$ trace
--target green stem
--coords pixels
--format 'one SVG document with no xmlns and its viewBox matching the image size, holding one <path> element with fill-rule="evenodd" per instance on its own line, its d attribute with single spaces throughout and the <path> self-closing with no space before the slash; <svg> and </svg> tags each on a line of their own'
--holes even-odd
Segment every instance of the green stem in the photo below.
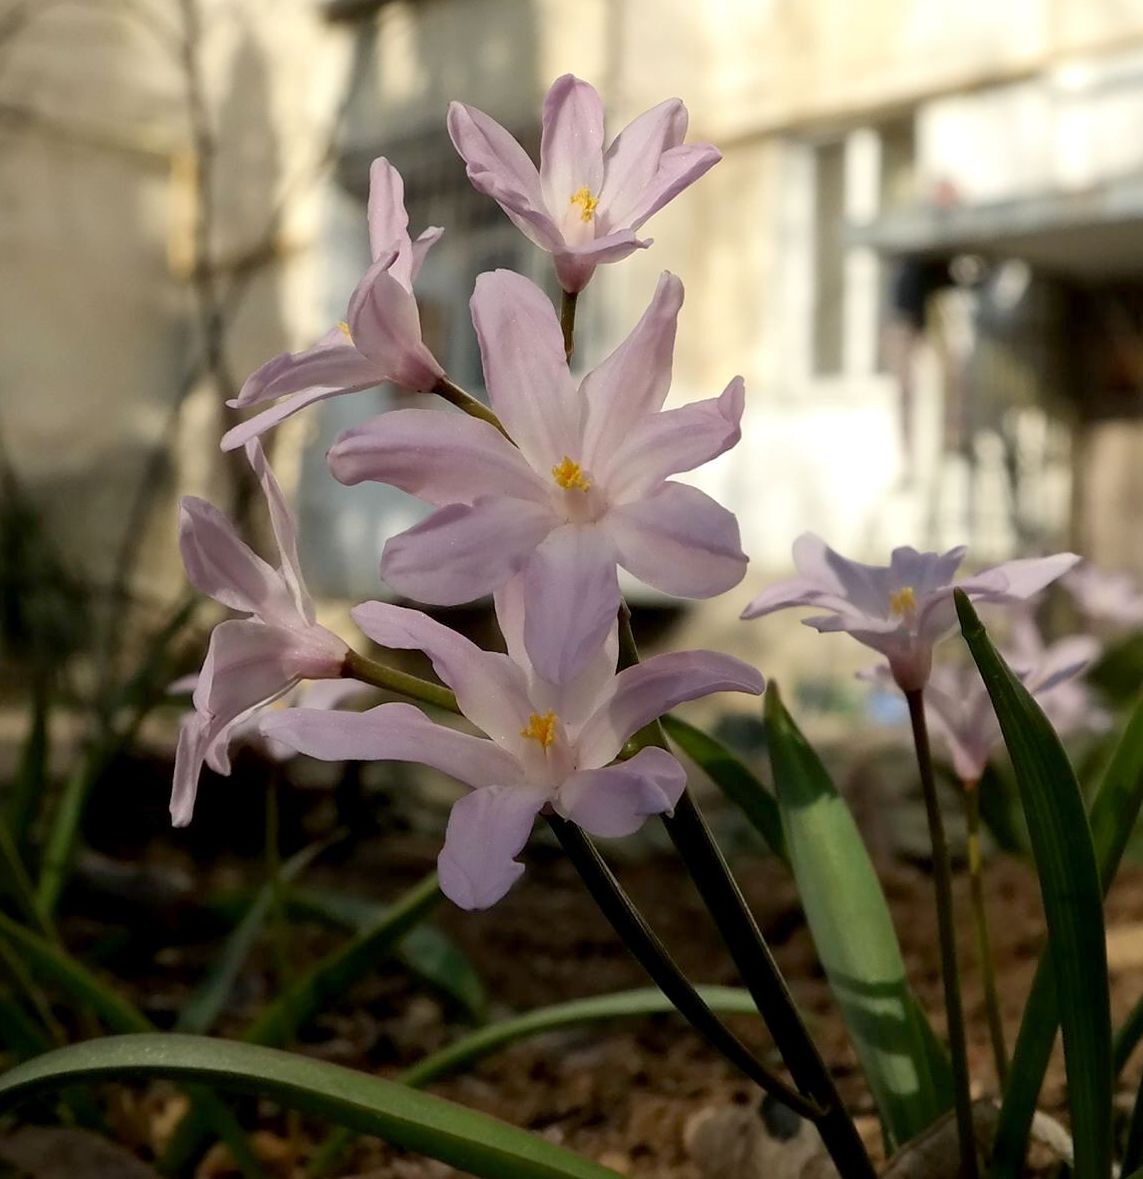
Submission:
<svg viewBox="0 0 1143 1179">
<path fill-rule="evenodd" d="M 496 414 L 486 405 L 466 392 L 447 377 L 443 375 L 430 390 L 466 413 L 491 425 L 499 431 L 507 438 L 511 439 Z"/>
<path fill-rule="evenodd" d="M 973 1124 L 963 1009 L 957 963 L 950 860 L 937 793 L 925 716 L 922 690 L 905 690 L 918 762 L 932 847 L 933 868 L 944 995 L 953 1075 L 954 1093 L 961 1165 L 960 1173 L 964 1179 L 977 1179 L 978 1165 Z"/>
<path fill-rule="evenodd" d="M 574 333 L 578 293 L 563 291 L 560 312 L 560 323 L 563 336 L 565 355 L 566 360 L 570 363 L 574 348 Z"/>
<path fill-rule="evenodd" d="M 980 828 L 979 783 L 965 781 L 963 794 L 967 829 L 967 854 L 971 901 L 980 968 L 985 992 L 986 1013 L 999 1088 L 1002 1093 L 1007 1083 L 1008 1061 L 986 907 L 983 881 Z"/>
<path fill-rule="evenodd" d="M 876 1173 L 859 1134 L 844 1107 L 827 1066 L 807 1030 L 791 994 L 746 901 L 689 790 L 684 792 L 670 817 L 664 817 L 665 826 L 763 1018 L 797 1087 L 824 1112 L 815 1123 L 827 1151 L 844 1179 L 873 1179 Z M 638 651 L 630 624 L 630 612 L 624 602 L 619 613 L 620 664 L 627 667 L 639 661 Z M 634 737 L 635 743 L 670 749 L 661 725 L 657 720 Z"/>
<path fill-rule="evenodd" d="M 343 665 L 343 675 L 451 712 L 459 713 L 456 697 L 449 689 L 412 675 L 389 667 L 351 650 L 347 653 Z"/>
<path fill-rule="evenodd" d="M 805 1099 L 758 1062 L 742 1042 L 727 1029 L 699 995 L 626 894 L 590 840 L 576 825 L 550 814 L 546 819 L 565 852 L 580 874 L 593 898 L 626 947 L 666 996 L 707 1042 L 766 1091 L 772 1093 L 796 1112 L 816 1122 L 826 1113 L 814 1103 Z"/>
</svg>

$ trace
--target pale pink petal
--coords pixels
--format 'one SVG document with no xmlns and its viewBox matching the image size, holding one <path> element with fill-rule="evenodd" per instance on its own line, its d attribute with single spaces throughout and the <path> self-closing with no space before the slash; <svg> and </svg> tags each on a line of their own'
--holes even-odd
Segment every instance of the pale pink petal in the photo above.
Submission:
<svg viewBox="0 0 1143 1179">
<path fill-rule="evenodd" d="M 539 288 L 521 275 L 504 269 L 478 275 L 471 301 L 472 316 L 481 351 L 486 386 L 491 404 L 507 431 L 534 469 L 544 476 L 567 455 L 579 462 L 579 400 L 566 363 L 561 329 L 551 302 Z"/>
<path fill-rule="evenodd" d="M 606 838 L 627 836 L 638 830 L 649 816 L 671 812 L 686 787 L 685 771 L 678 761 L 663 749 L 645 748 L 628 761 L 604 768 L 577 772 L 561 784 L 554 807 L 559 813 L 593 835 Z"/>
<path fill-rule="evenodd" d="M 651 303 L 631 333 L 607 358 L 583 378 L 581 393 L 587 405 L 587 419 L 584 434 L 584 465 L 593 470 L 597 465 L 606 466 L 612 452 L 620 447 L 641 420 L 661 409 L 670 386 L 677 319 L 683 300 L 683 285 L 676 276 L 665 271 L 661 276 Z"/>
<path fill-rule="evenodd" d="M 918 599 L 932 592 L 949 586 L 967 550 L 965 546 L 958 546 L 943 554 L 918 551 L 909 546 L 901 546 L 892 551 L 889 569 L 889 582 L 891 589 L 911 588 Z"/>
<path fill-rule="evenodd" d="M 429 250 L 441 237 L 444 231 L 442 227 L 430 227 L 423 232 L 412 242 L 410 276 L 411 281 L 415 282 Z"/>
<path fill-rule="evenodd" d="M 664 101 L 635 118 L 612 142 L 605 153 L 605 180 L 600 194 L 599 217 L 606 225 L 632 225 L 628 212 L 655 178 L 663 152 L 681 144 L 685 136 L 688 119 L 686 108 L 678 98 Z"/>
<path fill-rule="evenodd" d="M 523 866 L 515 860 L 528 838 L 536 815 L 547 800 L 547 792 L 521 786 L 492 785 L 474 791 L 455 803 L 449 817 L 444 846 L 438 858 L 438 868 L 441 891 L 460 907 L 469 910 L 487 908 L 503 897 L 523 872 Z"/>
<path fill-rule="evenodd" d="M 543 196 L 539 174 L 523 148 L 499 123 L 477 109 L 454 101 L 449 107 L 447 121 L 449 135 L 458 153 L 465 162 L 468 179 L 478 191 L 495 199 L 515 225 L 531 240 L 543 249 L 551 250 L 562 244 L 562 236 L 548 210 Z"/>
<path fill-rule="evenodd" d="M 1013 601 L 1030 597 L 1064 574 L 1082 559 L 1075 554 L 1062 553 L 1042 558 L 1030 558 L 1004 562 L 962 582 L 960 588 L 970 595 L 984 600 Z"/>
<path fill-rule="evenodd" d="M 818 606 L 823 593 L 817 582 L 805 577 L 796 576 L 773 583 L 752 599 L 739 616 L 743 619 L 752 619 L 787 608 L 802 606 Z"/>
<path fill-rule="evenodd" d="M 369 191 L 367 217 L 372 260 L 377 261 L 409 247 L 408 218 L 405 207 L 403 181 L 398 171 L 384 157 L 372 161 L 369 174 Z M 408 279 L 407 285 L 412 285 L 409 275 L 394 275 L 399 279 Z"/>
<path fill-rule="evenodd" d="M 228 403 L 234 407 L 244 407 L 292 394 L 320 389 L 335 391 L 349 391 L 366 388 L 379 383 L 380 379 L 375 365 L 359 352 L 340 329 L 334 329 L 314 347 L 297 353 L 284 353 L 264 363 L 244 382 L 238 398 Z"/>
<path fill-rule="evenodd" d="M 868 565 L 850 560 L 826 545 L 821 538 L 810 532 L 798 537 L 793 546 L 794 563 L 800 575 L 817 585 L 822 595 L 835 594 L 850 608 L 863 613 L 884 618 L 887 612 L 892 584 L 889 568 Z M 904 554 L 906 550 L 900 548 L 897 553 Z"/>
<path fill-rule="evenodd" d="M 303 580 L 298 555 L 296 525 L 291 511 L 261 446 L 256 439 L 246 443 L 246 454 L 265 495 L 275 539 L 282 559 L 280 573 L 290 591 L 298 614 L 308 622 L 314 622 L 313 603 Z"/>
<path fill-rule="evenodd" d="M 385 703 L 363 712 L 294 708 L 267 715 L 261 726 L 264 734 L 296 751 L 321 760 L 401 761 L 428 765 L 472 787 L 485 787 L 494 782 L 514 782 L 521 776 L 517 761 L 491 741 L 434 723 L 410 703 Z"/>
<path fill-rule="evenodd" d="M 354 345 L 375 367 L 381 378 L 413 391 L 429 391 L 445 373 L 422 341 L 419 313 L 415 298 L 388 270 L 383 260 L 373 265 L 355 290 L 349 304 L 347 319 Z"/>
<path fill-rule="evenodd" d="M 614 555 L 607 537 L 601 530 L 588 526 L 565 525 L 553 531 L 532 555 L 524 570 L 524 641 L 536 674 L 555 685 L 565 684 L 579 674 L 594 660 L 611 632 L 621 602 Z"/>
<path fill-rule="evenodd" d="M 1035 693 L 1046 692 L 1058 685 L 1079 675 L 1099 656 L 1101 643 L 1092 636 L 1077 636 L 1068 637 L 1053 644 L 1044 651 L 1034 670 L 1027 678 L 1026 683 L 1030 691 Z"/>
<path fill-rule="evenodd" d="M 552 250 L 556 276 L 562 289 L 570 293 L 579 293 L 590 280 L 597 265 L 619 261 L 627 257 L 636 250 L 649 248 L 653 239 L 638 239 L 632 230 L 623 229 L 614 231 L 602 237 L 576 245 L 559 246 Z"/>
<path fill-rule="evenodd" d="M 680 703 L 723 691 L 738 691 L 758 695 L 765 689 L 765 679 L 756 669 L 736 658 L 711 651 L 686 651 L 662 654 L 623 670 L 616 676 L 609 697 L 584 725 L 576 740 L 580 765 L 589 768 L 605 765 L 614 758 L 633 734 Z"/>
<path fill-rule="evenodd" d="M 646 220 L 687 187 L 703 175 L 721 159 L 721 153 L 710 144 L 693 144 L 678 146 L 665 152 L 653 180 L 639 193 L 632 192 L 629 199 L 608 206 L 606 225 L 611 226 L 628 226 L 637 231 Z"/>
<path fill-rule="evenodd" d="M 533 502 L 492 496 L 470 505 L 455 504 L 442 507 L 424 521 L 389 540 L 383 550 L 380 574 L 397 592 L 412 599 L 437 605 L 458 605 L 478 599 L 497 588 L 524 567 L 531 554 L 557 523 L 550 510 Z"/>
<path fill-rule="evenodd" d="M 172 792 L 169 806 L 172 825 L 176 827 L 186 827 L 192 819 L 198 783 L 209 740 L 204 719 L 193 713 L 183 719 L 180 728 L 175 757 Z"/>
<path fill-rule="evenodd" d="M 720 455 L 737 443 L 741 437 L 740 422 L 744 407 L 745 388 L 741 377 L 736 377 L 719 397 L 693 403 L 680 408 L 649 415 L 635 425 L 602 467 L 597 464 L 591 468 L 599 481 L 607 486 L 609 496 L 617 502 L 640 496 L 651 490 L 670 475 L 693 469 Z"/>
<path fill-rule="evenodd" d="M 598 92 L 589 84 L 568 74 L 557 79 L 548 90 L 543 106 L 540 157 L 540 177 L 546 205 L 559 225 L 571 205 L 573 196 L 582 188 L 586 188 L 592 198 L 598 199 L 603 183 L 603 148 L 604 126 L 602 102 Z"/>
<path fill-rule="evenodd" d="M 522 741 L 520 734 L 533 710 L 528 697 L 525 673 L 505 655 L 483 650 L 466 638 L 421 612 L 374 600 L 353 608 L 352 616 L 362 631 L 382 647 L 397 650 L 421 650 L 429 657 L 438 676 L 456 695 L 459 706 L 464 715 L 495 741 L 512 750 Z"/>
<path fill-rule="evenodd" d="M 603 521 L 614 544 L 619 564 L 648 584 L 667 593 L 694 598 L 710 598 L 735 586 L 745 574 L 747 559 L 741 548 L 736 517 L 704 493 L 690 486 L 668 481 L 650 497 L 614 508 Z"/>
<path fill-rule="evenodd" d="M 341 394 L 355 392 L 378 385 L 386 378 L 374 370 L 369 380 L 365 383 L 353 386 L 319 387 L 286 398 L 277 404 L 257 414 L 232 428 L 224 434 L 220 444 L 222 451 L 231 451 L 244 445 L 308 406 Z"/>
<path fill-rule="evenodd" d="M 548 489 L 517 449 L 492 425 L 466 415 L 437 409 L 408 409 L 388 412 L 341 434 L 328 453 L 330 468 L 337 480 L 350 485 L 369 480 L 390 484 L 439 507 L 451 503 L 469 504 L 485 495 L 503 495 L 518 499 L 549 503 Z"/>
<path fill-rule="evenodd" d="M 229 608 L 251 614 L 259 614 L 265 611 L 277 614 L 292 609 L 293 603 L 287 587 L 274 569 L 254 552 L 238 535 L 232 522 L 209 502 L 187 495 L 180 502 L 179 525 L 179 548 L 188 578 L 195 587 Z"/>
</svg>

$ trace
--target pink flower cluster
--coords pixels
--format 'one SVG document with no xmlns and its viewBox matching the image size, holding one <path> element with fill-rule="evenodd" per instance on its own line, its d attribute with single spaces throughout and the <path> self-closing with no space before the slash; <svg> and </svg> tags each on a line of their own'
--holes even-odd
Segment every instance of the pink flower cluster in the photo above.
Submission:
<svg viewBox="0 0 1143 1179">
<path fill-rule="evenodd" d="M 662 655 L 616 673 L 620 566 L 664 592 L 701 599 L 738 584 L 747 568 L 735 517 L 708 496 L 669 477 L 696 467 L 736 444 L 745 399 L 741 377 L 712 399 L 665 411 L 682 289 L 679 279 L 665 273 L 646 312 L 627 338 L 577 385 L 569 371 L 560 321 L 541 289 L 517 274 L 499 270 L 479 277 L 471 305 L 491 407 L 502 426 L 434 406 L 388 412 L 339 438 L 328 457 L 341 482 L 382 481 L 419 497 L 436 509 L 425 521 L 387 541 L 380 574 L 396 593 L 431 605 L 452 606 L 492 594 L 508 654 L 485 651 L 419 611 L 381 602 L 364 603 L 352 613 L 360 629 L 383 648 L 422 650 L 481 737 L 432 721 L 411 704 L 387 703 L 364 712 L 298 707 L 264 713 L 259 728 L 275 744 L 325 759 L 413 760 L 438 768 L 472 789 L 453 808 L 440 861 L 441 888 L 459 905 L 478 909 L 498 900 L 523 870 L 516 860 L 537 814 L 546 807 L 601 837 L 630 835 L 648 816 L 671 811 L 685 786 L 684 768 L 663 748 L 647 748 L 617 762 L 628 738 L 678 703 L 723 690 L 762 693 L 763 676 L 736 658 L 703 651 Z M 419 393 L 442 389 L 447 375 L 423 342 L 412 283 L 439 228 L 410 239 L 401 178 L 383 158 L 372 165 L 368 218 L 373 262 L 350 298 L 345 320 L 307 351 L 275 357 L 248 378 L 234 406 L 276 402 L 225 435 L 224 450 L 244 445 L 263 483 L 282 559 L 276 571 L 250 551 L 219 512 L 198 500 L 184 500 L 182 541 L 187 573 L 198 588 L 249 617 L 216 627 L 180 740 L 172 805 L 174 823 L 189 822 L 201 764 L 227 772 L 227 746 L 268 703 L 287 698 L 302 679 L 338 679 L 347 674 L 345 642 L 317 623 L 298 568 L 292 524 L 256 437 L 308 404 L 387 381 Z M 651 244 L 634 236 L 647 218 L 719 159 L 713 147 L 683 145 L 687 112 L 674 100 L 641 116 L 604 151 L 602 105 L 592 87 L 568 75 L 554 83 L 545 104 L 539 173 L 507 133 L 479 111 L 453 104 L 449 130 L 477 188 L 494 197 L 535 242 L 552 252 L 564 290 L 578 293 L 596 267 Z"/>
</svg>

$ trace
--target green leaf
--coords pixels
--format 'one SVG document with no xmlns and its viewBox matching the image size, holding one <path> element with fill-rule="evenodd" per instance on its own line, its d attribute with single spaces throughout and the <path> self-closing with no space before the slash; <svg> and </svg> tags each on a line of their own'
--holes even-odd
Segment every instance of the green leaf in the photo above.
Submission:
<svg viewBox="0 0 1143 1179">
<path fill-rule="evenodd" d="M 1117 1079 L 1143 1036 L 1143 996 L 1135 1004 L 1113 1038 L 1113 1071 Z"/>
<path fill-rule="evenodd" d="M 774 797 L 743 762 L 714 737 L 676 717 L 669 715 L 662 717 L 662 724 L 670 738 L 699 766 L 725 795 L 740 808 L 771 850 L 783 861 L 788 861 L 778 804 Z"/>
<path fill-rule="evenodd" d="M 411 930 L 396 948 L 396 956 L 411 972 L 436 990 L 454 1001 L 476 1022 L 484 1022 L 487 1011 L 487 996 L 482 980 L 469 959 L 449 936 L 426 922 Z M 377 925 L 384 920 L 386 908 L 373 900 L 333 890 L 306 888 L 290 890 L 288 906 L 292 912 L 307 915 L 340 927 L 358 930 Z"/>
<path fill-rule="evenodd" d="M 904 964 L 882 889 L 851 813 L 833 785 L 824 766 L 784 708 L 772 681 L 766 693 L 765 722 L 786 845 L 813 940 L 873 1093 L 890 1143 L 898 1147 L 926 1129 L 952 1104 L 950 1065 L 907 984 Z"/>
<path fill-rule="evenodd" d="M 1107 1179 L 1111 1169 L 1111 1112 L 1112 1086 L 1110 1010 L 1100 871 L 1080 789 L 1061 743 L 1038 705 L 997 653 L 964 593 L 954 593 L 963 634 L 988 690 L 1014 770 L 1026 816 L 1048 926 L 1051 973 L 1059 999 L 1077 1179 Z M 1029 1080 L 1014 1064 L 1005 1103 Z"/>
<path fill-rule="evenodd" d="M 165 1078 L 269 1098 L 316 1116 L 323 1117 L 441 1161 L 465 1172 L 489 1179 L 614 1179 L 615 1173 L 532 1134 L 409 1087 L 314 1059 L 249 1044 L 181 1035 L 138 1035 L 90 1041 L 55 1051 L 13 1068 L 0 1078 L 0 1111 L 9 1109 L 22 1099 L 83 1081 Z"/>
<path fill-rule="evenodd" d="M 273 905 L 275 886 L 268 882 L 259 889 L 242 919 L 231 933 L 204 980 L 181 1009 L 174 1028 L 179 1032 L 206 1033 L 218 1017 L 232 989 L 239 972 L 249 956 L 260 934 Z M 280 879 L 284 885 L 297 878 L 329 844 L 329 840 L 322 840 L 301 850 L 281 866 Z"/>
</svg>

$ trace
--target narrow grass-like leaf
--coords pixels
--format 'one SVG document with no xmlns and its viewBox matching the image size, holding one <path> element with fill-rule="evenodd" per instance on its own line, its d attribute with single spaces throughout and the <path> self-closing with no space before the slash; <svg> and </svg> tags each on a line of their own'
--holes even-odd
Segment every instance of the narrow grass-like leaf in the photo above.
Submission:
<svg viewBox="0 0 1143 1179">
<path fill-rule="evenodd" d="M 814 942 L 878 1107 L 889 1142 L 898 1147 L 931 1125 L 952 1103 L 950 1065 L 909 988 L 902 956 L 881 886 L 850 811 L 834 787 L 820 759 L 792 721 L 772 682 L 767 691 L 764 717 L 786 845 Z"/>
<path fill-rule="evenodd" d="M 1135 1004 L 1113 1038 L 1113 1074 L 1118 1078 L 1143 1036 L 1143 996 Z"/>
<path fill-rule="evenodd" d="M 274 885 L 268 882 L 257 891 L 245 914 L 227 939 L 206 977 L 182 1008 L 175 1025 L 176 1031 L 200 1034 L 208 1031 L 218 1017 L 241 969 L 253 948 L 273 907 Z M 284 884 L 291 882 L 330 844 L 327 839 L 300 850 L 281 867 L 280 879 Z"/>
<path fill-rule="evenodd" d="M 714 737 L 676 717 L 668 715 L 662 718 L 662 724 L 671 740 L 702 769 L 723 794 L 740 808 L 770 849 L 783 861 L 788 861 L 783 830 L 777 801 L 751 770 L 733 753 Z"/>
<path fill-rule="evenodd" d="M 449 936 L 429 923 L 423 923 L 411 930 L 396 948 L 395 956 L 410 972 L 436 990 L 454 1001 L 476 1022 L 483 1022 L 487 1014 L 487 995 L 481 978 L 470 960 Z M 338 891 L 308 888 L 294 888 L 289 891 L 288 906 L 291 912 L 307 915 L 342 928 L 360 930 L 372 927 L 384 920 L 385 907 L 372 900 Z"/>
<path fill-rule="evenodd" d="M 249 1044 L 180 1035 L 147 1035 L 108 1038 L 69 1046 L 21 1064 L 0 1077 L 0 1110 L 10 1109 L 22 1099 L 79 1082 L 110 1080 L 165 1078 L 269 1098 L 439 1160 L 462 1171 L 488 1179 L 614 1179 L 615 1173 L 536 1136 L 432 1095 L 325 1062 Z"/>
<path fill-rule="evenodd" d="M 999 1119 L 993 1158 L 994 1175 L 1012 1179 L 1021 1174 L 1031 1126 L 1059 1023 L 1054 977 L 1047 950 L 1043 951 L 1025 1007 L 1010 1069 L 1010 1077 Z M 1113 881 L 1143 803 L 1143 697 L 1139 697 L 1092 798 L 1090 813 L 1092 839 L 1104 896 Z"/>
<path fill-rule="evenodd" d="M 955 595 L 962 632 L 990 695 L 1013 766 L 1028 824 L 1049 934 L 1048 947 L 1062 1025 L 1077 1179 L 1107 1179 L 1111 1170 L 1111 1110 L 1112 1090 L 1110 1010 L 1100 871 L 1080 790 L 1062 744 L 1038 705 L 998 655 L 966 596 L 958 590 Z M 1018 1082 L 1010 1081 L 1006 1103 L 1015 1084 L 1026 1083 L 1022 1074 Z"/>
</svg>

